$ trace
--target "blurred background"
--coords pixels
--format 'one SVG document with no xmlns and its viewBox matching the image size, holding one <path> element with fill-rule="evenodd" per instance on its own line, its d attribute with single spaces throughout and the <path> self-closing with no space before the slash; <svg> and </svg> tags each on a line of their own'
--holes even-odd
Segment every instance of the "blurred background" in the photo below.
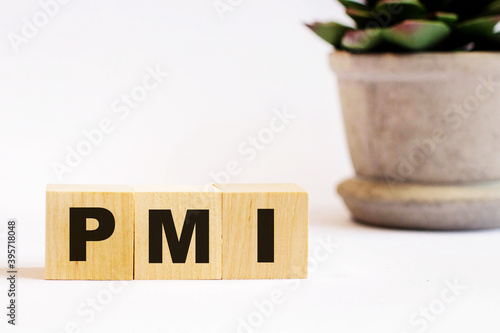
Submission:
<svg viewBox="0 0 500 333">
<path fill-rule="evenodd" d="M 173 184 L 202 184 L 218 182 L 293 182 L 310 191 L 312 205 L 329 205 L 338 200 L 332 189 L 338 180 L 352 173 L 346 147 L 334 77 L 328 65 L 328 54 L 333 49 L 314 35 L 303 23 L 342 16 L 341 7 L 333 1 L 225 1 L 185 2 L 157 1 L 136 2 L 132 1 L 72 1 L 45 9 L 36 1 L 4 3 L 1 18 L 0 104 L 2 108 L 0 126 L 0 155 L 1 213 L 27 220 L 24 215 L 36 210 L 39 223 L 32 223 L 38 234 L 43 234 L 44 191 L 47 183 Z M 101 137 L 95 131 L 104 119 L 110 130 Z M 277 112 L 286 117 L 270 130 L 270 122 Z M 40 12 L 51 10 L 55 13 L 46 22 Z M 146 90 L 142 83 L 151 72 L 157 73 L 158 78 L 146 79 Z"/>
<path fill-rule="evenodd" d="M 350 332 L 419 332 L 470 331 L 483 325 L 491 331 L 500 326 L 496 317 L 500 308 L 499 270 L 496 266 L 499 232 L 443 233 L 417 232 L 371 228 L 352 223 L 335 190 L 336 183 L 353 174 L 346 145 L 335 78 L 328 64 L 328 54 L 333 50 L 304 26 L 306 22 L 335 20 L 350 23 L 341 6 L 333 0 L 285 1 L 241 0 L 167 1 L 24 0 L 0 2 L 0 226 L 11 217 L 19 220 L 19 260 L 22 268 L 19 284 L 19 327 L 11 327 L 1 320 L 2 332 L 112 332 L 303 332 L 308 330 Z M 43 280 L 45 216 L 45 186 L 49 183 L 160 184 L 203 184 L 228 181 L 233 182 L 296 183 L 310 192 L 310 254 L 309 279 L 301 281 L 133 281 L 107 299 L 108 282 L 57 282 Z M 433 310 L 445 290 L 458 301 Z M 283 302 L 269 302 L 274 291 L 283 293 Z M 5 265 L 5 243 L 1 244 L 0 267 Z M 2 274 L 0 296 L 8 289 Z M 4 242 L 6 228 L 2 227 L 0 241 Z M 420 310 L 431 311 L 428 318 Z"/>
</svg>

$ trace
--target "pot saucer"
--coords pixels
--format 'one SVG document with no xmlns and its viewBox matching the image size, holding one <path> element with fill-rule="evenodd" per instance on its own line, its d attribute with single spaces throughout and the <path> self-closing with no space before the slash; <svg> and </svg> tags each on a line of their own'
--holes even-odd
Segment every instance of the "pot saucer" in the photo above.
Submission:
<svg viewBox="0 0 500 333">
<path fill-rule="evenodd" d="M 500 182 L 493 182 L 453 185 L 437 184 L 439 185 L 408 183 L 389 183 L 382 181 L 357 178 L 351 178 L 339 184 L 337 190 L 352 214 L 354 219 L 365 223 L 379 226 L 412 229 L 435 230 L 466 230 L 495 228 L 500 227 Z"/>
</svg>

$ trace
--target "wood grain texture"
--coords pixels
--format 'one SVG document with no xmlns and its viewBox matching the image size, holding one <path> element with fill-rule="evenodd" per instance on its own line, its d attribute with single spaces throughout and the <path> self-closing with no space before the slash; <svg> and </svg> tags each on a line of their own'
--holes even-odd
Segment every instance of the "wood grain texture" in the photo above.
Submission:
<svg viewBox="0 0 500 333">
<path fill-rule="evenodd" d="M 203 188 L 191 186 L 134 186 L 136 230 L 135 235 L 135 279 L 220 279 L 222 267 L 221 256 L 221 236 L 222 220 L 221 216 L 222 200 L 221 193 L 214 187 Z M 162 230 L 162 248 L 163 252 L 162 263 L 149 263 L 149 211 L 153 209 L 171 210 L 172 215 L 178 238 L 183 230 L 187 210 L 197 210 L 204 209 L 209 210 L 209 263 L 195 263 L 196 239 L 196 225 L 189 247 L 185 263 L 173 263 L 164 230 Z"/>
<path fill-rule="evenodd" d="M 215 186 L 222 191 L 222 232 L 223 236 L 222 255 L 223 269 L 222 267 L 222 279 L 265 279 L 288 278 L 307 278 L 308 238 L 308 194 L 305 190 L 294 184 L 221 184 Z M 257 253 L 257 239 L 258 235 L 257 224 L 258 209 L 274 209 L 274 262 L 258 262 Z"/>
<path fill-rule="evenodd" d="M 128 186 L 114 185 L 48 185 L 46 195 L 46 254 L 45 279 L 82 280 L 133 280 L 134 209 L 132 188 Z M 115 228 L 112 235 L 107 239 L 100 241 L 87 241 L 86 246 L 86 261 L 70 261 L 69 250 L 69 215 L 70 207 L 99 207 L 107 209 L 113 214 L 115 221 Z M 87 230 L 95 230 L 98 226 L 96 219 L 87 219 Z"/>
</svg>

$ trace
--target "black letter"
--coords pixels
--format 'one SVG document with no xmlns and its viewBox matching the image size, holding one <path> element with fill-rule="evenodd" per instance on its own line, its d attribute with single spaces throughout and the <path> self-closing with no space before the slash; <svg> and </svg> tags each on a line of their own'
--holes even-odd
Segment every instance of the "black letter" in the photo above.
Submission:
<svg viewBox="0 0 500 333">
<path fill-rule="evenodd" d="M 258 262 L 274 262 L 274 209 L 258 209 L 258 227 L 258 239 L 257 243 L 258 251 Z"/>
<path fill-rule="evenodd" d="M 108 210 L 104 208 L 93 207 L 91 208 L 78 208 L 70 207 L 70 226 L 69 230 L 70 234 L 70 261 L 86 261 L 86 241 L 101 241 L 107 239 L 113 234 L 115 227 L 115 220 L 113 214 Z M 86 230 L 86 221 L 89 217 L 95 219 L 99 222 L 98 228 L 94 230 Z"/>
<path fill-rule="evenodd" d="M 149 263 L 162 263 L 162 225 L 165 232 L 167 241 L 173 263 L 185 263 L 195 226 L 196 224 L 196 240 L 195 259 L 196 263 L 209 263 L 209 210 L 187 210 L 180 238 L 177 235 L 171 210 L 149 210 Z"/>
</svg>

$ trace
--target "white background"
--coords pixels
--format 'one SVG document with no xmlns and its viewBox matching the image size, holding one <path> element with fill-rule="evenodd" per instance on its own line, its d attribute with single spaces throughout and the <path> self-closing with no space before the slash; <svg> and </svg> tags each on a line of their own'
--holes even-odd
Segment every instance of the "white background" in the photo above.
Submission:
<svg viewBox="0 0 500 333">
<path fill-rule="evenodd" d="M 72 1 L 60 6 L 47 22 L 15 49 L 10 40 L 14 34 L 21 36 L 25 18 L 31 22 L 42 10 L 38 1 L 0 1 L 0 209 L 1 233 L 5 233 L 7 218 L 19 219 L 19 257 L 20 267 L 18 325 L 13 328 L 6 324 L 7 285 L 3 268 L 0 283 L 1 332 L 344 332 L 443 332 L 498 331 L 500 306 L 499 231 L 443 233 L 401 231 L 373 228 L 352 223 L 334 188 L 338 182 L 353 174 L 346 147 L 335 80 L 328 66 L 328 54 L 332 49 L 303 26 L 306 21 L 339 19 L 348 22 L 339 5 L 332 0 L 220 1 L 231 8 L 220 15 L 211 0 L 199 1 Z M 240 164 L 230 182 L 294 182 L 310 191 L 310 278 L 302 281 L 132 281 L 108 300 L 109 282 L 43 281 L 45 210 L 45 185 L 49 183 L 172 184 L 204 184 L 218 181 L 214 179 L 233 159 Z M 111 119 L 114 129 L 60 180 L 54 171 L 54 163 L 65 163 L 67 152 L 85 140 L 84 132 L 97 128 L 103 119 Z M 141 84 L 150 67 L 170 73 L 128 116 L 113 112 L 112 104 Z M 237 148 L 269 126 L 276 110 L 286 110 L 295 118 L 251 159 Z M 0 258 L 5 268 L 5 238 L 3 234 Z M 457 283 L 467 288 L 453 293 L 448 283 Z M 282 293 L 279 304 L 269 305 L 274 293 Z M 92 310 L 88 302 L 100 297 L 98 309 Z M 427 320 L 419 311 L 430 308 Z"/>
</svg>

